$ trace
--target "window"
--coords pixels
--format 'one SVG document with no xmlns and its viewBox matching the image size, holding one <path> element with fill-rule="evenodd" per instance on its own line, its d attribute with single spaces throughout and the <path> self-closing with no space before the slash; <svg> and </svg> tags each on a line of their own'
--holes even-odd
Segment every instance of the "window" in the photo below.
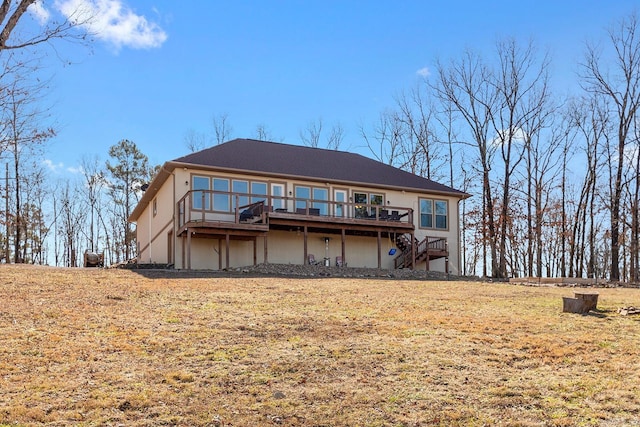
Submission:
<svg viewBox="0 0 640 427">
<path fill-rule="evenodd" d="M 354 218 L 360 218 L 367 217 L 367 211 L 366 204 L 368 200 L 367 194 L 365 193 L 354 192 L 353 199 L 355 204 L 354 209 Z"/>
<path fill-rule="evenodd" d="M 295 209 L 306 209 L 306 201 L 311 198 L 311 192 L 310 187 L 302 186 L 295 186 Z"/>
<path fill-rule="evenodd" d="M 433 228 L 433 201 L 425 199 L 420 199 L 420 227 L 425 228 Z"/>
<path fill-rule="evenodd" d="M 334 201 L 336 202 L 340 202 L 335 204 L 335 216 L 337 217 L 341 217 L 345 216 L 345 213 L 344 204 L 342 204 L 346 202 L 346 196 L 347 192 L 344 190 L 335 190 L 334 193 Z"/>
<path fill-rule="evenodd" d="M 376 206 L 384 206 L 384 197 L 382 194 L 374 193 L 369 193 L 353 192 L 353 200 L 355 204 L 354 213 L 356 218 L 368 218 L 374 216 L 376 213 Z M 368 209 L 367 204 L 372 205 L 371 210 Z"/>
<path fill-rule="evenodd" d="M 423 228 L 448 229 L 448 215 L 447 202 L 442 200 L 420 199 L 420 227 Z"/>
<path fill-rule="evenodd" d="M 285 192 L 284 185 L 280 184 L 272 183 L 271 188 L 272 204 L 274 209 L 285 209 L 284 198 Z"/>
<path fill-rule="evenodd" d="M 203 210 L 201 209 L 210 210 L 210 191 L 198 191 L 201 190 L 210 190 L 210 180 L 208 177 L 198 176 L 194 176 L 192 180 L 192 208 L 198 210 Z"/>
<path fill-rule="evenodd" d="M 379 212 L 376 212 L 376 206 L 380 206 L 384 207 L 383 196 L 379 194 L 370 194 L 370 204 L 374 206 L 372 206 L 370 214 L 373 216 L 379 216 Z M 379 207 L 377 210 L 379 211 Z"/>
<path fill-rule="evenodd" d="M 232 191 L 235 193 L 240 193 L 238 199 L 237 197 L 238 202 L 238 206 L 245 206 L 249 204 L 249 199 L 247 195 L 245 195 L 249 193 L 249 185 L 248 181 L 233 180 L 232 185 Z M 237 195 L 234 195 L 234 200 L 232 201 L 232 205 L 234 209 L 236 208 L 235 204 Z"/>
<path fill-rule="evenodd" d="M 229 190 L 229 180 L 220 178 L 213 178 L 213 190 L 221 193 L 214 193 L 213 200 L 213 208 L 215 211 L 230 212 L 230 195 L 228 194 Z"/>
<path fill-rule="evenodd" d="M 435 220 L 436 228 L 441 229 L 448 229 L 447 212 L 447 201 L 435 201 L 435 214 L 436 222 Z"/>
<path fill-rule="evenodd" d="M 319 215 L 328 215 L 328 203 L 317 202 L 317 200 L 321 200 L 328 201 L 329 192 L 327 188 L 313 188 L 313 197 L 314 201 L 312 207 L 319 209 Z"/>
<path fill-rule="evenodd" d="M 265 201 L 267 197 L 267 184 L 263 182 L 251 182 L 251 193 L 254 195 L 260 195 L 258 196 L 252 196 L 251 203 L 255 203 L 261 201 Z"/>
</svg>

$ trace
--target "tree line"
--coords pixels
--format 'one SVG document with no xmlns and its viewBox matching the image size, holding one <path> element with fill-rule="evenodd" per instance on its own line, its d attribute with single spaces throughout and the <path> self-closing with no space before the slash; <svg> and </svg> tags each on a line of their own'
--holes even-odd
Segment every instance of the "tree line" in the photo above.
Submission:
<svg viewBox="0 0 640 427">
<path fill-rule="evenodd" d="M 534 42 L 523 43 L 511 38 L 498 40 L 492 53 L 483 54 L 470 49 L 449 61 L 437 61 L 434 73 L 413 89 L 396 97 L 396 104 L 382 113 L 374 125 L 361 128 L 361 134 L 372 154 L 380 160 L 432 179 L 442 180 L 475 196 L 461 204 L 464 272 L 499 278 L 529 276 L 546 277 L 586 277 L 638 282 L 640 274 L 640 222 L 638 204 L 640 200 L 640 31 L 637 14 L 631 14 L 610 27 L 602 44 L 586 44 L 582 60 L 577 64 L 578 93 L 559 96 L 553 89 L 549 54 L 538 50 Z"/>
</svg>

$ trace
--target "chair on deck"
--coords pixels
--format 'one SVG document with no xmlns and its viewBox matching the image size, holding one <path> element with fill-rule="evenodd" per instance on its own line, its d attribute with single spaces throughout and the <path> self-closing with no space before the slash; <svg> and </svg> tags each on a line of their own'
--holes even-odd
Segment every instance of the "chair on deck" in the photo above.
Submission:
<svg viewBox="0 0 640 427">
<path fill-rule="evenodd" d="M 342 256 L 336 256 L 335 265 L 338 267 L 346 267 L 346 263 L 344 263 Z"/>
<path fill-rule="evenodd" d="M 315 260 L 315 256 L 312 254 L 308 254 L 307 261 L 308 265 L 316 265 L 320 264 L 320 262 Z"/>
</svg>

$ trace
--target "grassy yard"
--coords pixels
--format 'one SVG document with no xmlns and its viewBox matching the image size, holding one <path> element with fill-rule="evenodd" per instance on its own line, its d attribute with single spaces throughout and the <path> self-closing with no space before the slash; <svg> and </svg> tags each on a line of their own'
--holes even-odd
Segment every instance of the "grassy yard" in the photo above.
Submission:
<svg viewBox="0 0 640 427">
<path fill-rule="evenodd" d="M 470 426 L 493 425 L 524 426 L 640 426 L 640 316 L 620 316 L 616 311 L 620 306 L 640 306 L 640 289 L 599 289 L 599 311 L 586 316 L 562 313 L 562 296 L 572 296 L 573 289 L 467 282 L 433 282 L 360 279 L 230 278 L 189 277 L 174 273 L 153 277 L 125 270 L 92 270 L 18 266 L 1 266 L 0 275 L 0 426 L 18 425 L 143 426 L 171 425 L 190 426 Z"/>
</svg>

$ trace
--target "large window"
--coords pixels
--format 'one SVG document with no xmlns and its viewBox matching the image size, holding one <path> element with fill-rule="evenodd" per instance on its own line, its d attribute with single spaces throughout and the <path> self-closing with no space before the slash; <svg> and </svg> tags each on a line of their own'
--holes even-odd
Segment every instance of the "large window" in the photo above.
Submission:
<svg viewBox="0 0 640 427">
<path fill-rule="evenodd" d="M 238 206 L 245 206 L 249 204 L 249 198 L 247 195 L 249 192 L 249 182 L 241 180 L 233 180 L 232 185 L 232 190 L 234 193 L 238 193 L 239 197 L 237 198 L 238 202 Z M 236 206 L 236 194 L 234 194 L 234 200 L 232 201 L 232 205 L 235 210 Z"/>
<path fill-rule="evenodd" d="M 286 209 L 284 201 L 285 191 L 285 185 L 278 183 L 272 183 L 271 188 L 272 204 L 274 209 Z"/>
<path fill-rule="evenodd" d="M 192 190 L 194 190 L 192 193 L 192 208 L 198 210 L 204 209 L 209 211 L 210 207 L 210 191 L 198 191 L 201 190 L 210 190 L 210 178 L 201 176 L 193 176 L 192 181 Z"/>
<path fill-rule="evenodd" d="M 228 194 L 229 190 L 229 180 L 221 178 L 213 178 L 213 188 L 214 192 L 213 201 L 213 206 L 215 211 L 230 212 L 230 195 Z M 221 193 L 214 193 L 219 192 Z"/>
<path fill-rule="evenodd" d="M 199 176 L 192 176 L 192 208 L 198 210 L 202 209 L 211 210 L 218 212 L 229 212 L 236 208 L 236 195 L 231 193 L 238 193 L 238 206 L 245 206 L 251 203 L 266 200 L 268 192 L 267 182 L 239 180 L 230 180 L 226 178 Z M 211 191 L 204 190 L 213 190 L 213 196 Z"/>
<path fill-rule="evenodd" d="M 442 200 L 420 199 L 420 227 L 423 228 L 448 229 L 448 211 L 447 202 Z"/>
<path fill-rule="evenodd" d="M 345 216 L 345 208 L 344 204 L 347 200 L 347 191 L 343 190 L 334 190 L 334 201 L 337 202 L 341 202 L 335 204 L 335 216 L 337 217 L 341 217 Z"/>
<path fill-rule="evenodd" d="M 364 217 L 368 217 L 366 203 L 367 205 L 368 197 L 366 193 L 353 192 L 353 200 L 355 204 L 354 209 L 354 218 L 362 218 Z"/>
<path fill-rule="evenodd" d="M 379 212 L 380 208 L 378 208 L 378 213 L 375 208 L 380 206 L 384 207 L 383 195 L 379 194 L 370 194 L 370 204 L 374 206 L 371 207 L 371 213 L 370 211 L 371 216 L 379 216 Z"/>
<path fill-rule="evenodd" d="M 251 191 L 252 195 L 251 203 L 255 203 L 261 201 L 265 201 L 267 198 L 267 184 L 263 182 L 251 182 Z M 258 194 L 260 196 L 254 196 Z"/>
<path fill-rule="evenodd" d="M 313 188 L 313 197 L 314 201 L 312 207 L 319 209 L 319 215 L 328 215 L 328 203 L 318 202 L 320 200 L 328 201 L 329 193 L 327 188 Z"/>
<path fill-rule="evenodd" d="M 376 205 L 380 206 L 384 206 L 384 195 L 376 193 L 353 192 L 353 200 L 355 204 L 354 211 L 354 216 L 357 218 L 368 218 L 372 217 L 376 215 Z M 366 205 L 368 204 L 373 205 L 370 210 Z"/>
<path fill-rule="evenodd" d="M 311 191 L 310 187 L 304 186 L 295 186 L 295 209 L 306 209 L 306 201 L 311 198 Z"/>
</svg>

